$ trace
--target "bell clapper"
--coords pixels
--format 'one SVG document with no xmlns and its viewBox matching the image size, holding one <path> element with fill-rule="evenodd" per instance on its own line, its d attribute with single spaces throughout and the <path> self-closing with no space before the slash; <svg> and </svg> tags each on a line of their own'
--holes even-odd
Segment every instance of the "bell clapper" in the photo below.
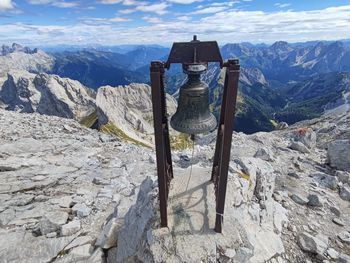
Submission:
<svg viewBox="0 0 350 263">
<path fill-rule="evenodd" d="M 191 162 L 190 173 L 189 178 L 187 183 L 185 193 L 188 189 L 189 183 L 192 175 L 192 171 L 193 163 L 194 153 L 195 139 L 195 135 L 193 134 L 191 134 L 190 138 L 192 141 L 192 153 Z"/>
</svg>

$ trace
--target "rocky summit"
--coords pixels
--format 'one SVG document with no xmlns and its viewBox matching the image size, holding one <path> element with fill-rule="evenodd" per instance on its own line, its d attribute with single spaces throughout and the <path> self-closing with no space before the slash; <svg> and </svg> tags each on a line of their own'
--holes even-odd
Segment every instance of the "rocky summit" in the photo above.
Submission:
<svg viewBox="0 0 350 263">
<path fill-rule="evenodd" d="M 73 118 L 79 120 L 95 111 L 95 93 L 77 81 L 65 78 L 61 78 L 56 75 L 51 75 L 43 73 L 35 74 L 22 70 L 12 70 L 7 73 L 7 77 L 0 88 L 0 101 L 5 109 L 28 113 L 37 112 L 42 114 L 51 115 L 67 118 Z"/>
<path fill-rule="evenodd" d="M 261 132 L 250 135 L 239 133 L 233 134 L 223 233 L 219 235 L 213 231 L 215 216 L 215 200 L 213 186 L 210 182 L 211 162 L 215 145 L 214 134 L 196 140 L 193 159 L 190 150 L 173 151 L 174 171 L 175 177 L 171 183 L 168 208 L 169 228 L 161 228 L 158 207 L 155 154 L 152 149 L 127 143 L 120 138 L 83 127 L 76 120 L 49 116 L 0 110 L 0 262 L 252 262 L 350 262 L 350 197 L 349 140 L 350 112 L 327 115 L 320 118 L 302 122 L 275 132 Z"/>
</svg>

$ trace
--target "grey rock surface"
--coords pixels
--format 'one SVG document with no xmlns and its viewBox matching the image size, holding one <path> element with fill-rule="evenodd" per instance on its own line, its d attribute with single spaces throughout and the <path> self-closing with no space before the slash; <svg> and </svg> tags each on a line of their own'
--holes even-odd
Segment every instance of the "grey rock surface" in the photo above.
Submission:
<svg viewBox="0 0 350 263">
<path fill-rule="evenodd" d="M 154 130 L 153 125 L 153 119 L 151 93 L 151 89 L 150 85 L 133 83 L 127 86 L 120 86 L 116 87 L 106 86 L 99 88 L 96 99 L 96 103 L 98 108 L 98 112 L 99 125 L 104 125 L 110 122 L 128 136 L 136 140 L 151 146 L 154 144 L 153 137 Z M 167 95 L 166 102 L 167 108 L 167 112 L 171 115 L 175 113 L 177 103 L 173 97 Z"/>
<path fill-rule="evenodd" d="M 175 177 L 171 184 L 169 200 L 169 229 L 159 227 L 156 174 L 153 150 L 121 142 L 120 139 L 82 127 L 74 120 L 42 115 L 35 113 L 27 114 L 0 110 L 0 197 L 0 262 L 113 262 L 126 259 L 148 262 L 208 262 L 231 260 L 254 263 L 307 262 L 322 260 L 345 262 L 348 258 L 348 236 L 350 211 L 349 202 L 341 198 L 341 189 L 348 187 L 343 176 L 327 164 L 327 153 L 326 146 L 330 141 L 347 138 L 350 115 L 329 116 L 296 124 L 284 130 L 248 135 L 233 132 L 232 145 L 223 234 L 214 234 L 213 229 L 215 217 L 215 199 L 212 184 L 208 183 L 215 143 L 210 137 L 195 145 L 193 174 L 186 192 L 184 186 L 189 176 L 191 149 L 173 152 Z M 296 129 L 309 126 L 317 135 L 316 146 L 310 146 L 309 153 L 303 153 L 287 148 Z M 301 194 L 308 199 L 307 205 L 298 205 L 289 197 Z M 46 215 L 58 211 L 67 216 L 50 219 Z M 41 235 L 40 226 L 45 219 L 48 224 L 46 235 Z M 75 231 L 67 231 L 63 237 L 61 229 L 66 228 Z M 148 186 L 139 187 L 146 177 Z M 72 227 L 76 224 L 80 220 L 80 229 Z M 335 215 L 339 224 L 334 223 Z M 98 177 L 100 184 L 93 179 Z M 289 176 L 292 172 L 298 176 Z"/>
<path fill-rule="evenodd" d="M 55 212 L 50 212 L 45 215 L 40 221 L 39 224 L 40 232 L 44 235 L 48 234 L 49 233 L 54 232 L 60 229 L 60 227 L 66 223 L 68 219 L 68 214 L 67 212 L 59 211 L 53 211 Z"/>
<path fill-rule="evenodd" d="M 345 185 L 341 187 L 339 193 L 339 194 L 342 199 L 346 201 L 350 201 L 350 187 L 347 185 Z"/>
<path fill-rule="evenodd" d="M 323 255 L 323 254 L 326 250 L 328 245 L 324 242 L 318 238 L 313 236 L 306 232 L 305 232 L 298 234 L 298 240 L 300 247 L 301 245 L 302 250 L 308 252 L 313 253 L 319 255 Z"/>
<path fill-rule="evenodd" d="M 7 78 L 0 88 L 0 100 L 5 106 L 6 110 L 11 110 L 28 113 L 37 112 L 41 114 L 57 116 L 67 118 L 73 118 L 79 120 L 95 111 L 95 105 L 94 92 L 77 81 L 65 78 L 61 78 L 56 75 L 51 75 L 43 73 L 39 74 L 30 73 L 26 71 L 12 70 L 7 73 Z"/>
<path fill-rule="evenodd" d="M 346 171 L 350 172 L 350 139 L 346 140 L 336 140 L 329 143 L 328 148 L 327 157 L 328 155 L 328 160 L 331 166 L 337 169 Z"/>
<path fill-rule="evenodd" d="M 81 228 L 81 224 L 79 220 L 75 220 L 61 226 L 61 232 L 60 232 L 62 236 L 69 236 L 74 234 L 78 232 Z"/>
</svg>

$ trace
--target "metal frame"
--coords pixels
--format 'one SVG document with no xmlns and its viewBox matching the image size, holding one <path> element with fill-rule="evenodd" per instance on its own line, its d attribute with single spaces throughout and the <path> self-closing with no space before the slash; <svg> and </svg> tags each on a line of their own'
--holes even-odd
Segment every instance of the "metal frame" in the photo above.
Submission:
<svg viewBox="0 0 350 263">
<path fill-rule="evenodd" d="M 198 63 L 219 62 L 221 67 L 226 67 L 225 81 L 220 116 L 211 180 L 214 184 L 216 200 L 216 210 L 215 231 L 221 234 L 223 219 L 227 184 L 228 170 L 234 122 L 236 102 L 238 87 L 240 65 L 238 60 L 229 60 L 224 64 L 216 41 L 200 42 L 194 37 L 193 42 L 179 43 L 174 43 L 171 53 L 167 62 L 163 62 L 155 61 L 151 63 L 150 71 L 151 79 L 153 109 L 155 136 L 158 182 L 160 207 L 161 223 L 161 227 L 167 227 L 167 205 L 170 183 L 173 178 L 173 174 L 169 134 L 164 86 L 164 74 L 165 68 L 169 69 L 172 63 Z"/>
<path fill-rule="evenodd" d="M 173 172 L 171 155 L 168 122 L 166 112 L 166 100 L 164 88 L 164 63 L 160 62 L 152 62 L 150 72 L 151 76 L 152 98 L 154 122 L 155 136 L 156 156 L 157 164 L 158 182 L 160 206 L 161 222 L 161 227 L 167 227 L 167 204 L 170 182 L 173 178 Z"/>
<path fill-rule="evenodd" d="M 228 169 L 230 158 L 230 154 L 234 121 L 236 101 L 238 89 L 238 85 L 240 65 L 238 60 L 230 60 L 223 66 L 226 66 L 225 82 L 224 86 L 219 123 L 214 157 L 213 164 L 212 175 L 211 180 L 214 184 L 216 200 L 216 209 L 215 232 L 222 233 L 222 227 L 224 210 L 227 184 Z"/>
</svg>

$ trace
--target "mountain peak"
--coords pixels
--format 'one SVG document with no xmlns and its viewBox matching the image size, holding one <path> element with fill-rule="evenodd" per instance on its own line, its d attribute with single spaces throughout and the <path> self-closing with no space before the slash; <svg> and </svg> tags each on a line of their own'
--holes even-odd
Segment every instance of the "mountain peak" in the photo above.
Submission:
<svg viewBox="0 0 350 263">
<path fill-rule="evenodd" d="M 281 49 L 279 50 L 283 49 L 287 49 L 289 46 L 288 42 L 284 41 L 279 41 L 275 42 L 272 46 L 271 44 L 271 48 L 276 49 Z"/>
<path fill-rule="evenodd" d="M 0 55 L 5 56 L 11 53 L 20 52 L 22 52 L 28 54 L 34 54 L 38 52 L 38 50 L 37 48 L 33 49 L 33 50 L 28 47 L 24 46 L 21 45 L 17 43 L 13 43 L 11 46 L 3 45 L 2 46 L 0 49 Z"/>
</svg>

